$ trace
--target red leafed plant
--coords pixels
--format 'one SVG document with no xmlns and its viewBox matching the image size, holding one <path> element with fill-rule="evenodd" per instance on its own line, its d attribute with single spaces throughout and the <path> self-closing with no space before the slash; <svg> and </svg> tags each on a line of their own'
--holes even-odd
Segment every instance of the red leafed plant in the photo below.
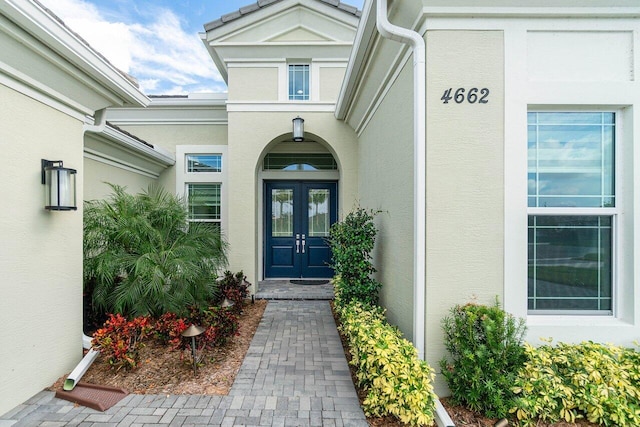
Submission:
<svg viewBox="0 0 640 427">
<path fill-rule="evenodd" d="M 94 332 L 92 345 L 99 348 L 102 354 L 106 356 L 108 363 L 117 369 L 132 369 L 136 367 L 139 361 L 139 348 L 144 345 L 142 341 L 149 335 L 152 330 L 150 319 L 147 315 L 128 320 L 123 316 L 119 314 L 110 314 L 103 327 Z"/>
<path fill-rule="evenodd" d="M 154 330 L 155 338 L 164 344 L 169 344 L 174 349 L 179 349 L 183 347 L 183 343 L 182 334 L 188 327 L 189 322 L 182 318 L 178 318 L 176 314 L 172 313 L 165 313 L 157 319 L 154 325 Z"/>
</svg>

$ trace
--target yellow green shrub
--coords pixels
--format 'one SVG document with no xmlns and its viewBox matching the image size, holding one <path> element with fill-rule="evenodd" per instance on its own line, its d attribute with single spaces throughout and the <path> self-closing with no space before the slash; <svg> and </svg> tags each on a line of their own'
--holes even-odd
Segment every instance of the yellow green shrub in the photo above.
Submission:
<svg viewBox="0 0 640 427">
<path fill-rule="evenodd" d="M 340 320 L 340 330 L 346 337 L 352 357 L 351 364 L 356 367 L 358 384 L 368 393 L 363 405 L 366 415 L 377 416 L 393 415 L 405 423 L 413 425 L 432 425 L 434 418 L 436 396 L 432 385 L 434 372 L 427 363 L 419 359 L 415 347 L 403 337 L 399 330 L 386 322 L 384 312 L 381 308 L 353 301 L 349 304 L 336 307 Z"/>
<path fill-rule="evenodd" d="M 560 343 L 556 346 L 546 345 L 537 348 L 526 344 L 525 349 L 528 360 L 519 373 L 513 390 L 517 396 L 515 407 L 510 411 L 515 414 L 521 425 L 535 425 L 538 419 L 554 422 L 562 420 L 572 422 L 578 418 L 585 418 L 592 422 L 607 426 L 640 426 L 640 353 L 632 349 L 589 342 L 584 342 L 576 345 Z"/>
</svg>

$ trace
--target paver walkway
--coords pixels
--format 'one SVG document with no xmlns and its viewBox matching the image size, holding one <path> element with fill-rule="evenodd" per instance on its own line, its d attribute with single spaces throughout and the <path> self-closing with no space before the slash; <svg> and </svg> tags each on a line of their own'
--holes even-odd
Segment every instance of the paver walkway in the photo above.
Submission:
<svg viewBox="0 0 640 427">
<path fill-rule="evenodd" d="M 269 302 L 244 361 L 228 396 L 182 395 L 130 395 L 105 412 L 75 406 L 70 402 L 55 398 L 53 392 L 43 391 L 0 418 L 0 427 L 11 426 L 134 426 L 138 427 L 219 425 L 224 426 L 368 426 L 359 404 L 328 301 L 324 300 L 287 300 Z"/>
</svg>

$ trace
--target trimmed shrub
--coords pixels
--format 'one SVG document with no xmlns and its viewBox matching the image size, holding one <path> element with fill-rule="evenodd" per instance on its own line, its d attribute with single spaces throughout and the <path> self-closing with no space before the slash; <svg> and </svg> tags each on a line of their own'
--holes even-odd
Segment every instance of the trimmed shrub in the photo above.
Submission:
<svg viewBox="0 0 640 427">
<path fill-rule="evenodd" d="M 362 208 L 358 208 L 348 214 L 343 221 L 334 223 L 331 227 L 328 241 L 332 252 L 332 267 L 336 275 L 340 280 L 335 283 L 335 297 L 339 304 L 342 300 L 346 304 L 354 300 L 374 305 L 378 303 L 378 294 L 381 284 L 372 277 L 376 270 L 372 263 L 370 254 L 374 247 L 377 230 L 373 222 L 373 218 L 377 212 L 366 210 Z"/>
<path fill-rule="evenodd" d="M 346 337 L 352 357 L 350 362 L 357 370 L 356 376 L 359 384 L 366 392 L 367 396 L 363 403 L 363 409 L 368 416 L 378 416 L 393 415 L 404 423 L 415 425 L 431 425 L 434 420 L 436 396 L 432 384 L 435 373 L 426 362 L 419 359 L 415 348 L 410 342 L 403 338 L 399 330 L 386 322 L 383 309 L 353 300 L 353 302 L 336 308 L 340 321 L 339 329 Z"/>
<path fill-rule="evenodd" d="M 607 426 L 631 427 L 640 425 L 640 353 L 631 349 L 589 342 L 574 345 L 561 343 L 556 346 L 546 345 L 536 348 L 526 344 L 525 351 L 528 359 L 516 378 L 514 390 L 517 396 L 512 409 L 521 425 L 531 426 L 536 425 L 538 419 L 550 422 L 564 421 L 573 422 L 579 418 L 586 418 L 592 422 Z"/>
<path fill-rule="evenodd" d="M 515 318 L 501 309 L 497 303 L 493 306 L 488 306 L 472 304 L 458 305 L 452 308 L 449 315 L 442 321 L 445 345 L 450 357 L 440 360 L 441 372 L 448 384 L 454 403 L 461 404 L 472 410 L 483 413 L 491 418 L 501 418 L 507 416 L 514 405 L 515 395 L 512 388 L 518 372 L 526 360 L 523 345 L 525 329 L 524 320 Z"/>
</svg>

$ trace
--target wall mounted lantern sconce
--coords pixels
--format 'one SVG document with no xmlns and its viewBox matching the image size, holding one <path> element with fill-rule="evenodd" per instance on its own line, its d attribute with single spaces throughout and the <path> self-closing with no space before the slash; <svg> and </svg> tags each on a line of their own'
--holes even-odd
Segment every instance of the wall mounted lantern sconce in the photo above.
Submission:
<svg viewBox="0 0 640 427">
<path fill-rule="evenodd" d="M 76 201 L 76 178 L 77 170 L 63 167 L 63 161 L 59 160 L 53 161 L 41 159 L 41 180 L 43 185 L 45 185 L 45 209 L 57 211 L 62 211 L 77 210 Z"/>
<path fill-rule="evenodd" d="M 296 142 L 302 142 L 304 139 L 304 119 L 298 116 L 292 120 L 293 124 L 293 140 Z"/>
</svg>

